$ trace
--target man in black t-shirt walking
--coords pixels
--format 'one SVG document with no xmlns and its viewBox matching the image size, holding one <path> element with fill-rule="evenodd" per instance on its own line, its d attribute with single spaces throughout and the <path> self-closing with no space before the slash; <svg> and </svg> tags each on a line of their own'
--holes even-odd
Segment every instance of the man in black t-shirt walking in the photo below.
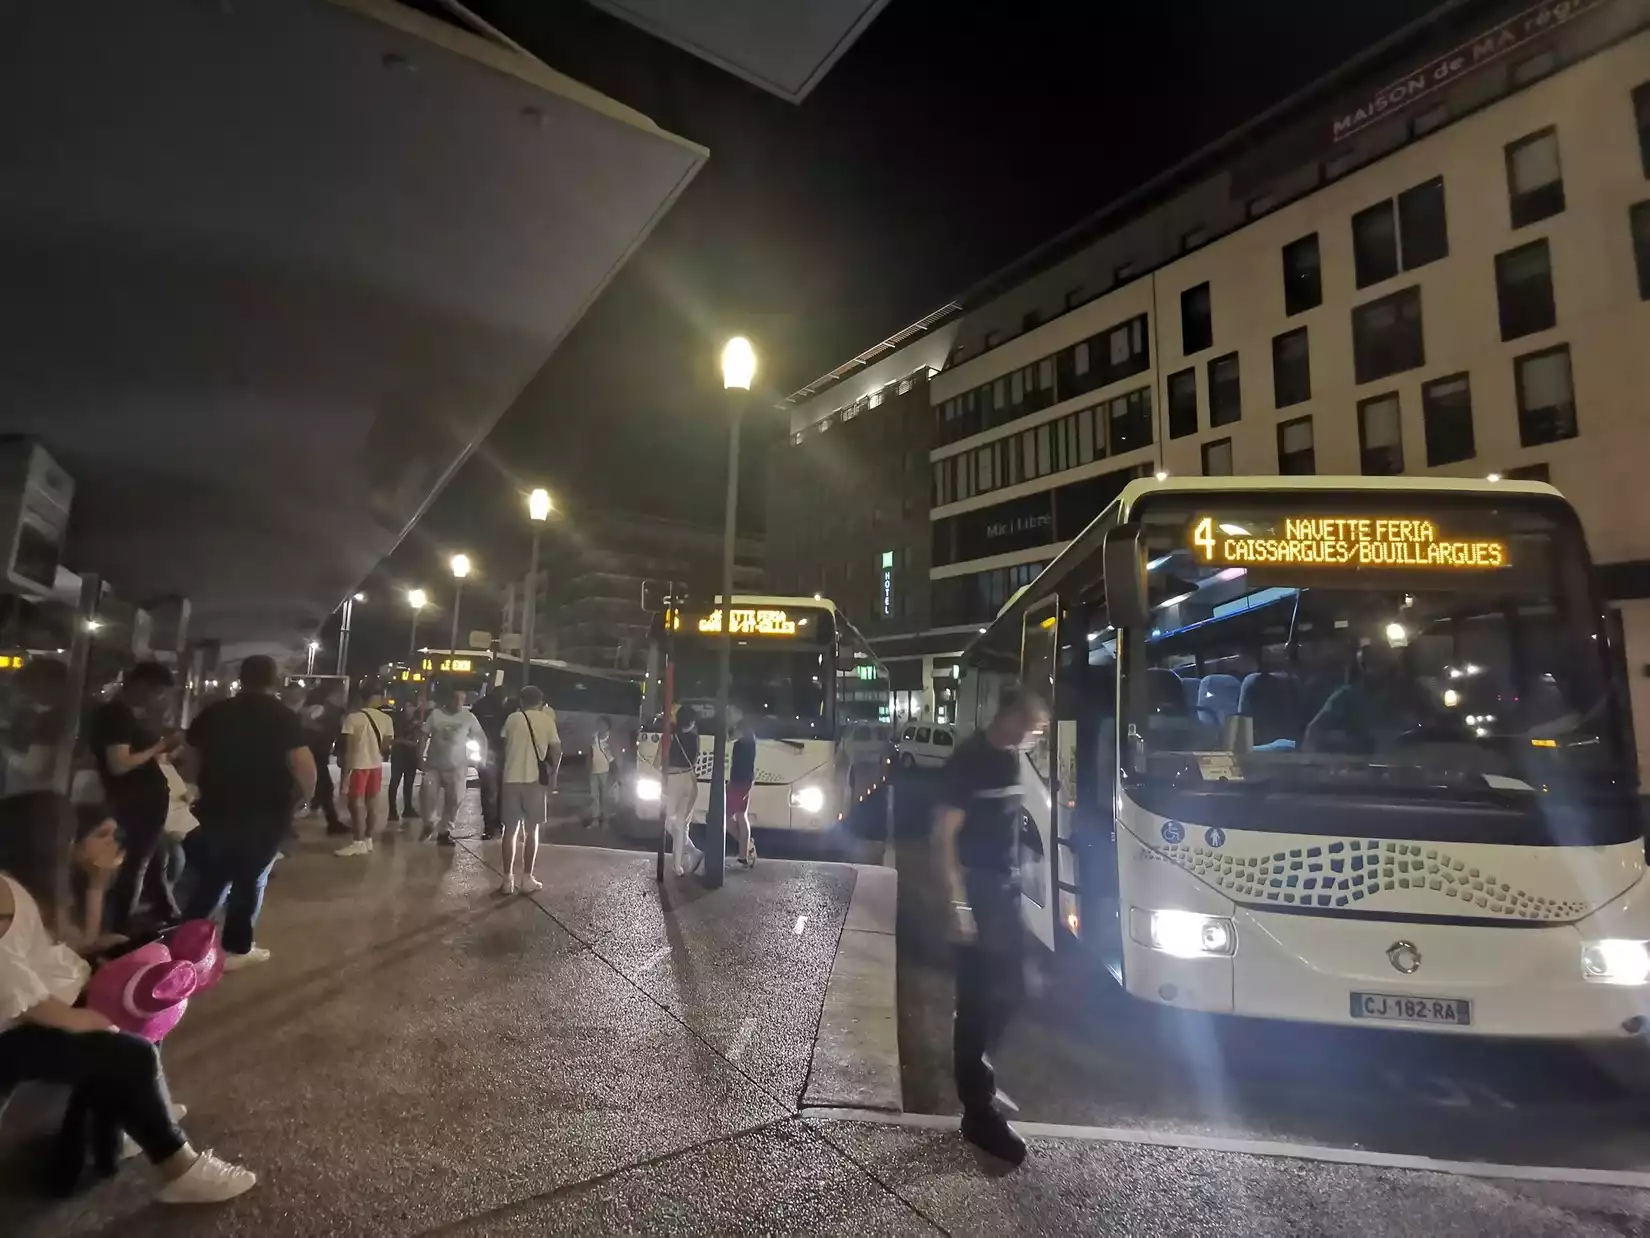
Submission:
<svg viewBox="0 0 1650 1238">
<path fill-rule="evenodd" d="M 201 794 L 194 811 L 201 825 L 190 837 L 190 859 L 199 872 L 190 900 L 189 918 L 207 918 L 227 901 L 222 939 L 227 971 L 267 961 L 270 952 L 254 944 L 254 931 L 268 876 L 297 805 L 308 801 L 315 791 L 315 758 L 298 718 L 276 697 L 276 663 L 264 655 L 253 655 L 241 663 L 239 694 L 206 708 L 188 729 L 188 750 Z"/>
<path fill-rule="evenodd" d="M 147 899 L 150 913 L 160 922 L 175 922 L 179 916 L 169 871 L 169 856 L 161 845 L 171 792 L 157 759 L 173 749 L 176 740 L 163 734 L 159 722 L 164 699 L 173 686 L 172 672 L 160 662 L 138 662 L 123 675 L 119 694 L 96 710 L 89 725 L 89 740 L 109 809 L 121 831 L 126 859 L 107 896 L 111 931 L 127 934 L 138 904 Z"/>
<path fill-rule="evenodd" d="M 957 1092 L 963 1107 L 962 1134 L 982 1150 L 1018 1165 L 1025 1158 L 1026 1144 L 995 1108 L 996 1080 L 987 1055 L 995 1048 L 1022 1001 L 1024 984 L 1020 891 L 1016 864 L 1021 818 L 1020 747 L 1027 737 L 1047 724 L 1047 708 L 1037 696 L 1017 687 L 1004 688 L 993 721 L 959 745 L 942 770 L 934 834 L 939 870 L 947 876 L 956 964 L 956 998 L 953 1053 Z"/>
</svg>

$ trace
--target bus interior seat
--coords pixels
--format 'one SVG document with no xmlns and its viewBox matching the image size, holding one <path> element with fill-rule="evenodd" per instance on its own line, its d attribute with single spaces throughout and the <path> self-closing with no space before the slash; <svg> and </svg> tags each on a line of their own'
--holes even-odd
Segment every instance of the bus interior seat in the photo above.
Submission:
<svg viewBox="0 0 1650 1238">
<path fill-rule="evenodd" d="M 1166 747 L 1186 751 L 1207 751 L 1216 746 L 1215 729 L 1203 722 L 1188 704 L 1181 678 L 1169 668 L 1151 667 L 1146 672 L 1147 727 L 1150 740 Z"/>
<path fill-rule="evenodd" d="M 1192 675 L 1181 677 L 1181 685 L 1188 709 L 1192 711 L 1196 710 L 1202 681 L 1200 677 Z"/>
<path fill-rule="evenodd" d="M 1198 714 L 1201 720 L 1219 727 L 1224 725 L 1226 719 L 1238 710 L 1241 685 L 1240 680 L 1234 675 L 1222 673 L 1203 676 L 1198 697 Z"/>
<path fill-rule="evenodd" d="M 1241 685 L 1238 704 L 1238 713 L 1251 719 L 1254 743 L 1258 746 L 1282 740 L 1295 741 L 1299 738 L 1304 725 L 1300 709 L 1299 695 L 1294 678 L 1285 672 L 1255 672 L 1246 676 Z"/>
</svg>

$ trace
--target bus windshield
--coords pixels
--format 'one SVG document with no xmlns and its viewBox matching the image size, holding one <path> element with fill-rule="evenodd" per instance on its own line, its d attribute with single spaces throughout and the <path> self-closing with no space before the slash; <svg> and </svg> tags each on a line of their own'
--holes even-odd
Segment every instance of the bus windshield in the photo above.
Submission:
<svg viewBox="0 0 1650 1238">
<path fill-rule="evenodd" d="M 736 641 L 730 661 L 730 702 L 752 724 L 759 739 L 828 738 L 831 732 L 828 708 L 831 662 L 826 649 L 815 646 L 742 644 Z M 717 651 L 715 638 L 678 637 L 673 654 L 675 700 L 700 708 L 714 704 L 717 693 Z"/>
<path fill-rule="evenodd" d="M 1124 722 L 1134 740 L 1133 772 L 1145 782 L 1336 794 L 1513 799 L 1567 789 L 1584 793 L 1631 789 L 1636 777 L 1611 689 L 1605 646 L 1580 534 L 1566 507 L 1541 497 L 1322 492 L 1295 496 L 1166 496 L 1141 506 L 1153 624 L 1145 640 L 1132 640 Z"/>
</svg>

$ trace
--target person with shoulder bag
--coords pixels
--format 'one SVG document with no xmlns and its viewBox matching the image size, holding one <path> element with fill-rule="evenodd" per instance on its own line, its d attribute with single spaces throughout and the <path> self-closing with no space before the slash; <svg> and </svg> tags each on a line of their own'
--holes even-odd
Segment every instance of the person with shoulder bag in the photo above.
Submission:
<svg viewBox="0 0 1650 1238">
<path fill-rule="evenodd" d="M 382 825 L 383 771 L 393 736 L 393 722 L 382 712 L 383 690 L 375 685 L 363 686 L 359 700 L 344 720 L 342 731 L 345 747 L 344 781 L 353 841 L 334 853 L 340 857 L 350 857 L 370 854 L 374 848 L 374 837 Z"/>
<path fill-rule="evenodd" d="M 526 840 L 521 888 L 531 893 L 543 887 L 534 874 L 539 842 L 539 829 L 547 821 L 548 791 L 553 785 L 561 757 L 561 746 L 554 713 L 544 706 L 542 692 L 535 685 L 522 688 L 518 710 L 508 716 L 503 729 L 503 756 L 501 796 L 503 879 L 499 892 L 508 895 L 516 893 L 515 864 L 517 841 L 525 825 Z"/>
</svg>

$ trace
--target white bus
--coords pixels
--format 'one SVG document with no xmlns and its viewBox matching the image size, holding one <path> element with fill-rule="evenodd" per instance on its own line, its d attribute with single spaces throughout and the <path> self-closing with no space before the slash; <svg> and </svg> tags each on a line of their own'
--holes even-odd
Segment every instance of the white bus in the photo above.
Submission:
<svg viewBox="0 0 1650 1238">
<path fill-rule="evenodd" d="M 868 761 L 864 745 L 849 742 L 857 727 L 888 723 L 891 699 L 888 676 L 861 635 L 829 599 L 735 594 L 733 601 L 734 642 L 730 662 L 730 704 L 751 721 L 757 734 L 756 779 L 750 798 L 750 816 L 756 828 L 817 832 L 834 830 L 854 805 L 887 776 L 881 749 Z M 709 805 L 720 608 L 687 606 L 677 617 L 672 635 L 673 703 L 693 707 L 702 722 L 697 770 L 699 791 L 693 819 L 702 822 Z M 660 615 L 651 634 L 642 732 L 638 740 L 633 809 L 640 822 L 657 817 L 660 792 L 658 754 L 663 701 L 664 631 Z"/>
<path fill-rule="evenodd" d="M 966 655 L 983 722 L 1001 680 L 1014 677 L 1052 697 L 1052 724 L 1023 757 L 1022 904 L 1029 931 L 1047 947 L 1081 941 L 1134 998 L 1192 1010 L 1332 1024 L 1392 1026 L 1481 1035 L 1597 1040 L 1637 1035 L 1650 1011 L 1650 892 L 1620 649 L 1595 588 L 1580 525 L 1566 500 L 1544 483 L 1291 477 L 1136 480 L 1002 613 Z"/>
</svg>

